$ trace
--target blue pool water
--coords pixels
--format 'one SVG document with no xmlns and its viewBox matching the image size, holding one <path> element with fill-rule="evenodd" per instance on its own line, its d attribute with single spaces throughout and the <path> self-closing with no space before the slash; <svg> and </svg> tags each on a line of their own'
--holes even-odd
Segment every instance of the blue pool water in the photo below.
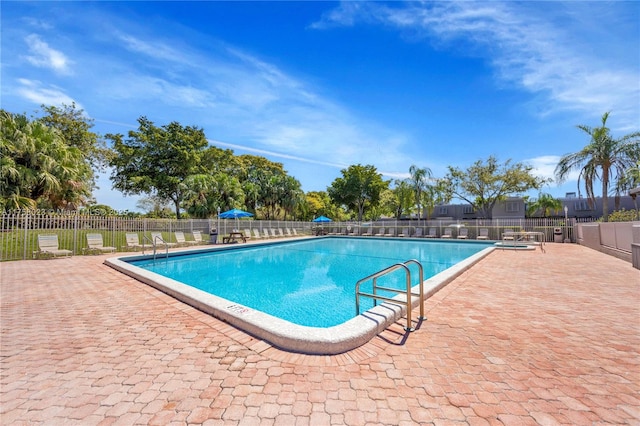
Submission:
<svg viewBox="0 0 640 426">
<path fill-rule="evenodd" d="M 416 259 L 423 264 L 425 280 L 491 245 L 490 243 L 421 241 L 384 238 L 321 238 L 264 245 L 248 246 L 235 246 L 229 250 L 211 251 L 154 260 L 141 260 L 129 261 L 134 265 L 242 305 L 255 309 L 300 325 L 315 327 L 328 327 L 340 324 L 355 316 L 355 285 L 358 280 L 399 262 Z M 405 275 L 400 271 L 378 280 L 381 285 L 402 288 L 406 286 Z M 361 301 L 361 312 L 373 306 L 371 299 L 364 297 Z M 418 283 L 417 267 L 411 266 L 413 285 Z M 371 286 L 369 282 L 360 288 L 365 291 L 370 291 Z"/>
</svg>

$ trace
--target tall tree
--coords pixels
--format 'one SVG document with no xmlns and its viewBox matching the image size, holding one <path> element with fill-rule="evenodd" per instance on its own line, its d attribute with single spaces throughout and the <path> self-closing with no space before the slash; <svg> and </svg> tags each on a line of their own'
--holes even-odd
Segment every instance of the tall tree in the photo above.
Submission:
<svg viewBox="0 0 640 426">
<path fill-rule="evenodd" d="M 424 192 L 428 190 L 429 184 L 428 180 L 432 177 L 432 173 L 431 169 L 427 168 L 420 168 L 414 165 L 411 165 L 409 171 L 411 176 L 410 181 L 413 188 L 417 209 L 418 220 L 421 216 L 421 206 L 423 197 L 422 196 Z"/>
<path fill-rule="evenodd" d="M 113 143 L 115 154 L 109 163 L 113 169 L 111 176 L 113 187 L 127 194 L 141 194 L 156 195 L 162 199 L 171 200 L 175 207 L 176 217 L 180 219 L 181 204 L 185 199 L 187 189 L 183 182 L 190 176 L 205 172 L 201 165 L 201 156 L 208 144 L 203 129 L 190 126 L 185 127 L 175 122 L 159 127 L 145 117 L 139 117 L 139 131 L 130 131 L 125 141 L 122 135 L 106 135 Z"/>
<path fill-rule="evenodd" d="M 563 206 L 561 201 L 555 198 L 551 195 L 546 193 L 540 193 L 537 199 L 533 200 L 527 207 L 527 215 L 531 217 L 539 211 L 542 211 L 542 216 L 546 218 L 553 213 L 557 213 L 562 210 Z"/>
<path fill-rule="evenodd" d="M 298 206 L 304 202 L 304 192 L 302 191 L 300 182 L 293 177 L 286 175 L 282 187 L 282 193 L 280 202 L 285 214 L 283 219 L 287 220 L 287 215 L 293 217 Z"/>
<path fill-rule="evenodd" d="M 349 209 L 357 212 L 357 220 L 361 221 L 367 207 L 377 205 L 379 201 L 381 192 L 388 187 L 389 182 L 382 179 L 382 175 L 378 173 L 376 168 L 371 165 L 364 166 L 357 164 L 342 170 L 342 177 L 336 178 L 327 190 L 330 197 L 334 203 L 345 206 Z"/>
<path fill-rule="evenodd" d="M 437 205 L 450 202 L 451 194 L 447 190 L 446 186 L 442 180 L 436 180 L 435 184 L 429 184 L 422 193 L 422 201 L 423 211 L 425 215 L 425 219 L 429 220 L 434 210 Z"/>
<path fill-rule="evenodd" d="M 555 170 L 556 177 L 559 183 L 563 182 L 572 170 L 580 170 L 578 181 L 578 189 L 580 189 L 580 182 L 584 181 L 587 196 L 591 204 L 595 203 L 594 183 L 601 179 L 602 187 L 603 221 L 608 221 L 608 200 L 609 188 L 612 183 L 619 189 L 619 183 L 625 176 L 626 169 L 631 167 L 640 160 L 640 132 L 636 131 L 617 139 L 613 138 L 606 124 L 610 112 L 606 112 L 601 118 L 601 126 L 593 128 L 585 125 L 578 125 L 577 128 L 587 134 L 590 138 L 589 143 L 579 152 L 567 154 L 561 158 Z"/>
<path fill-rule="evenodd" d="M 511 160 L 507 160 L 504 164 L 499 164 L 495 157 L 490 156 L 485 164 L 481 159 L 465 170 L 449 166 L 447 174 L 441 183 L 447 193 L 447 198 L 456 197 L 469 203 L 486 218 L 491 218 L 493 208 L 497 202 L 503 200 L 509 195 L 516 195 L 524 193 L 532 189 L 539 189 L 549 180 L 532 175 L 533 167 L 521 163 L 511 164 Z"/>
<path fill-rule="evenodd" d="M 276 175 L 287 175 L 281 163 L 273 162 L 261 156 L 247 155 L 242 155 L 236 158 L 240 164 L 238 172 L 238 177 L 246 194 L 247 209 L 258 216 L 259 209 L 263 208 L 267 216 L 271 213 L 270 207 L 275 209 L 274 199 L 273 186 L 272 176 Z"/>
<path fill-rule="evenodd" d="M 110 152 L 106 147 L 105 143 L 101 136 L 91 130 L 94 126 L 94 121 L 85 114 L 84 110 L 78 108 L 74 102 L 70 105 L 62 104 L 62 106 L 48 106 L 42 105 L 42 109 L 45 114 L 40 120 L 46 125 L 59 131 L 66 144 L 72 147 L 78 148 L 86 160 L 92 167 L 96 171 L 102 170 L 107 163 Z"/>
<path fill-rule="evenodd" d="M 198 218 L 207 218 L 215 216 L 218 210 L 225 211 L 234 208 L 244 208 L 244 193 L 237 178 L 224 173 L 218 173 L 214 175 L 203 173 L 189 176 L 184 180 L 185 188 L 185 200 L 184 205 L 190 216 Z"/>
<path fill-rule="evenodd" d="M 171 218 L 175 213 L 172 212 L 171 200 L 162 199 L 155 195 L 145 197 L 141 198 L 136 202 L 136 207 L 145 212 L 146 217 L 159 218 Z"/>
<path fill-rule="evenodd" d="M 395 180 L 394 184 L 394 188 L 390 190 L 392 196 L 388 198 L 389 204 L 389 209 L 392 210 L 395 218 L 399 219 L 404 215 L 410 215 L 413 208 L 416 203 L 414 197 L 418 191 L 415 191 L 414 180 Z M 420 192 L 422 195 L 422 189 Z"/>
<path fill-rule="evenodd" d="M 305 197 L 307 208 L 307 215 L 303 220 L 310 220 L 316 217 L 323 215 L 327 217 L 333 218 L 332 213 L 332 206 L 331 201 L 328 195 L 325 191 L 313 191 L 306 193 Z"/>
<path fill-rule="evenodd" d="M 88 202 L 91 195 L 91 169 L 79 148 L 66 144 L 59 130 L 50 127 L 40 120 L 36 119 L 32 121 L 22 114 L 13 114 L 0 109 L 0 208 L 33 208 L 76 209 Z"/>
<path fill-rule="evenodd" d="M 619 180 L 618 187 L 619 185 L 618 192 L 622 193 L 623 192 L 640 186 L 640 158 L 635 165 L 625 171 L 623 178 Z"/>
</svg>

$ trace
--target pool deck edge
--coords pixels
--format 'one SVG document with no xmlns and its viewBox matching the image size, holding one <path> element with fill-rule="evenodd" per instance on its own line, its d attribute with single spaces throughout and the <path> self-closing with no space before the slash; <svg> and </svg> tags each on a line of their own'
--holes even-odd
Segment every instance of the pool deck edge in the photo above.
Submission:
<svg viewBox="0 0 640 426">
<path fill-rule="evenodd" d="M 124 260 L 146 258 L 150 256 L 131 256 L 108 258 L 103 262 L 112 268 L 167 294 L 174 298 L 214 317 L 224 321 L 276 347 L 288 351 L 306 354 L 323 355 L 337 355 L 359 347 L 366 343 L 406 315 L 406 308 L 392 303 L 383 303 L 342 324 L 326 328 L 311 327 L 298 325 L 214 295 L 132 265 Z M 422 282 L 425 301 L 495 249 L 492 245 L 453 266 Z M 413 298 L 412 308 L 419 306 L 419 298 Z M 412 290 L 416 295 L 419 291 L 419 285 L 415 285 Z"/>
</svg>

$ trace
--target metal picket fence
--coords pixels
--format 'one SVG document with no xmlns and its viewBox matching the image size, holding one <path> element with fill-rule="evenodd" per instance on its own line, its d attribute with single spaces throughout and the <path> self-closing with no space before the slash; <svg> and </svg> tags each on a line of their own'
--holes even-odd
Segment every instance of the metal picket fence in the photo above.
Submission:
<svg viewBox="0 0 640 426">
<path fill-rule="evenodd" d="M 38 235 L 56 235 L 60 249 L 71 250 L 74 255 L 82 255 L 87 247 L 87 233 L 98 233 L 102 235 L 104 246 L 115 247 L 117 251 L 129 251 L 126 244 L 126 233 L 137 233 L 141 242 L 145 241 L 150 245 L 150 232 L 161 232 L 166 242 L 175 242 L 175 231 L 183 231 L 187 236 L 194 231 L 200 231 L 205 243 L 209 242 L 210 232 L 215 229 L 220 235 L 227 234 L 233 229 L 258 228 L 262 233 L 264 229 L 295 228 L 298 233 L 310 233 L 311 225 L 307 222 L 238 220 L 228 219 L 166 219 L 136 218 L 120 216 L 87 215 L 74 212 L 34 213 L 30 212 L 0 213 L 0 261 L 33 259 L 38 250 Z"/>
<path fill-rule="evenodd" d="M 544 232 L 547 241 L 554 241 L 554 230 L 562 229 L 563 237 L 575 242 L 574 229 L 577 220 L 571 217 L 565 225 L 564 219 L 535 218 L 531 219 L 455 220 L 383 220 L 364 222 L 341 222 L 319 223 L 295 221 L 267 220 L 201 219 L 164 219 L 136 218 L 121 216 L 87 215 L 74 212 L 19 212 L 0 214 L 0 261 L 31 259 L 38 250 L 37 235 L 56 235 L 61 249 L 71 250 L 74 255 L 82 255 L 87 247 L 87 233 L 101 233 L 105 246 L 115 247 L 119 251 L 128 251 L 126 244 L 126 233 L 137 233 L 142 241 L 146 238 L 150 241 L 150 232 L 161 232 L 164 239 L 169 242 L 175 242 L 174 231 L 181 231 L 188 235 L 194 231 L 200 231 L 207 244 L 211 230 L 216 230 L 219 235 L 226 235 L 232 230 L 257 229 L 263 236 L 266 231 L 285 229 L 295 230 L 298 234 L 309 235 L 320 229 L 325 233 L 364 235 L 369 229 L 392 228 L 395 235 L 415 236 L 417 228 L 422 228 L 422 235 L 426 234 L 430 228 L 436 228 L 437 236 L 442 235 L 446 227 L 454 227 L 454 239 L 458 228 L 463 226 L 467 229 L 469 239 L 476 239 L 481 228 L 489 229 L 489 240 L 499 240 L 502 233 L 507 229 L 529 231 Z"/>
<path fill-rule="evenodd" d="M 415 236 L 419 228 L 422 236 L 428 235 L 430 229 L 434 229 L 436 237 L 442 236 L 447 228 L 452 228 L 452 237 L 456 238 L 461 228 L 465 228 L 469 239 L 477 239 L 481 229 L 488 230 L 488 240 L 500 240 L 503 233 L 508 230 L 519 231 L 544 232 L 546 242 L 553 242 L 559 229 L 562 233 L 562 240 L 568 239 L 575 243 L 574 227 L 577 222 L 588 221 L 569 217 L 565 224 L 565 219 L 551 218 L 522 218 L 520 219 L 481 219 L 459 220 L 446 219 L 440 220 L 398 220 L 390 219 L 367 222 L 334 222 L 322 224 L 328 234 L 367 235 L 374 235 L 384 228 L 384 235 L 392 235 Z"/>
</svg>

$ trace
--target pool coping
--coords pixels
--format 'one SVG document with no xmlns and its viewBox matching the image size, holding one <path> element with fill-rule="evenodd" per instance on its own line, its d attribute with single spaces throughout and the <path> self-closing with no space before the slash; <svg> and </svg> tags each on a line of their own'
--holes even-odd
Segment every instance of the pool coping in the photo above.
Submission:
<svg viewBox="0 0 640 426">
<path fill-rule="evenodd" d="M 339 325 L 323 328 L 298 325 L 237 303 L 208 293 L 177 281 L 132 265 L 128 261 L 154 258 L 153 255 L 132 255 L 105 259 L 104 263 L 112 268 L 161 291 L 193 307 L 228 323 L 283 350 L 307 354 L 334 355 L 346 352 L 365 344 L 392 324 L 405 316 L 406 307 L 389 303 L 383 303 Z M 476 263 L 497 248 L 490 246 L 424 281 L 423 288 L 425 300 L 430 297 Z M 170 257 L 195 253 L 239 249 L 245 245 L 229 247 L 212 247 L 204 249 L 194 249 L 168 253 Z M 250 246 L 277 244 L 287 241 L 282 241 L 254 243 Z M 413 309 L 419 305 L 419 300 L 415 299 L 412 304 Z M 412 288 L 414 293 L 419 293 L 419 284 Z"/>
</svg>

